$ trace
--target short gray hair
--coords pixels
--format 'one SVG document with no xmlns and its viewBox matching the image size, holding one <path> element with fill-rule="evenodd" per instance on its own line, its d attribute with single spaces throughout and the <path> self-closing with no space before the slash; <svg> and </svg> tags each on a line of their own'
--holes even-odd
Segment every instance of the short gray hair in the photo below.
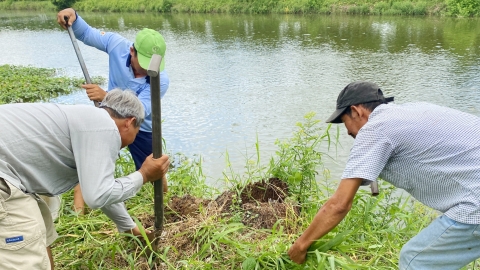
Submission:
<svg viewBox="0 0 480 270">
<path fill-rule="evenodd" d="M 131 117 L 136 117 L 135 126 L 138 127 L 143 123 L 145 116 L 144 109 L 142 104 L 134 92 L 130 90 L 122 90 L 117 88 L 108 92 L 98 108 L 105 108 L 110 114 L 113 118 L 123 119 Z"/>
</svg>

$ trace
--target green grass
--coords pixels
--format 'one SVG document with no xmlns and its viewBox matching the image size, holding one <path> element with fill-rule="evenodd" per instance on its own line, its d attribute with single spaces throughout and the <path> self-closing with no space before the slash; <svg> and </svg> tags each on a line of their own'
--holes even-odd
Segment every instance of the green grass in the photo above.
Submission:
<svg viewBox="0 0 480 270">
<path fill-rule="evenodd" d="M 165 0 L 154 2 L 143 0 L 134 0 L 130 1 L 124 0 L 115 1 L 107 0 L 83 0 L 75 4 L 75 8 L 79 10 L 109 12 L 163 12 L 196 13 L 238 13 L 261 14 L 273 13 L 282 14 L 312 13 L 323 14 L 338 13 L 361 14 L 408 15 L 438 15 L 445 14 L 449 11 L 447 2 L 435 0 L 415 1 L 383 1 L 323 0 L 286 0 L 282 1 L 270 0 L 258 0 L 254 1 L 242 0 L 220 0 L 216 1 L 210 0 Z M 459 14 L 461 10 L 457 12 L 449 12 L 450 16 Z"/>
<path fill-rule="evenodd" d="M 132 237 L 117 232 L 112 222 L 98 210 L 90 211 L 84 216 L 78 217 L 71 211 L 72 193 L 67 193 L 63 198 L 63 208 L 57 223 L 57 229 L 61 238 L 52 245 L 57 269 L 147 269 L 154 264 L 161 265 L 166 269 L 306 269 L 319 269 L 397 269 L 398 255 L 403 244 L 429 224 L 436 214 L 431 210 L 407 198 L 396 196 L 396 189 L 385 182 L 381 182 L 381 195 L 374 197 L 364 190 L 360 190 L 355 199 L 353 208 L 340 225 L 313 245 L 309 251 L 305 265 L 299 266 L 290 261 L 286 253 L 292 243 L 307 227 L 320 206 L 329 198 L 323 194 L 334 192 L 334 186 L 330 180 L 312 171 L 296 182 L 315 180 L 318 188 L 308 194 L 298 188 L 288 200 L 294 201 L 303 198 L 301 215 L 278 223 L 271 229 L 254 229 L 241 223 L 242 212 L 238 209 L 229 218 L 215 214 L 209 214 L 208 209 L 199 209 L 203 214 L 192 223 L 187 219 L 173 223 L 164 223 L 164 229 L 170 241 L 159 249 L 155 260 L 148 248 Z M 299 123 L 291 138 L 278 143 L 280 150 L 269 165 L 263 167 L 259 161 L 260 142 L 254 146 L 257 154 L 247 160 L 247 173 L 239 175 L 227 167 L 224 177 L 225 187 L 233 189 L 269 176 L 276 169 L 271 167 L 280 164 L 285 168 L 281 171 L 286 175 L 295 175 L 299 168 L 305 171 L 316 167 L 323 170 L 319 164 L 323 154 L 316 152 L 320 143 L 332 143 L 327 128 L 320 128 L 313 114 L 307 114 L 304 123 Z M 187 158 L 181 154 L 171 155 L 174 164 L 169 172 L 169 193 L 165 198 L 166 204 L 172 196 L 188 194 L 200 197 L 214 198 L 220 192 L 205 184 L 205 178 L 201 169 L 201 157 Z M 126 201 L 130 214 L 140 220 L 153 215 L 153 185 L 145 185 L 138 195 Z M 117 163 L 117 174 L 129 173 L 134 169 L 130 157 L 126 151 Z M 294 149 L 298 155 L 294 159 L 291 154 Z M 185 245 L 176 245 L 182 241 Z"/>
<path fill-rule="evenodd" d="M 56 7 L 49 1 L 14 1 L 10 0 L 8 1 L 0 1 L 0 10 L 29 10 L 48 11 L 56 11 Z"/>
<path fill-rule="evenodd" d="M 169 12 L 180 13 L 238 13 L 261 14 L 275 13 L 280 14 L 305 14 L 309 13 L 322 14 L 340 13 L 370 15 L 434 15 L 468 17 L 480 16 L 480 2 L 476 0 L 393 0 L 389 1 L 381 0 L 277 0 L 161 0 L 157 1 L 137 0 L 83 0 L 75 3 L 73 7 L 79 11 L 118 12 L 160 12 L 165 13 Z M 0 1 L 0 10 L 40 10 L 55 11 L 56 7 L 49 1 Z"/>
<path fill-rule="evenodd" d="M 300 215 L 288 215 L 269 229 L 255 229 L 240 222 L 246 213 L 234 207 L 230 216 L 221 215 L 204 206 L 199 209 L 200 215 L 196 218 L 184 218 L 179 221 L 164 223 L 165 235 L 158 250 L 154 252 L 142 241 L 128 234 L 118 232 L 113 223 L 99 210 L 88 210 L 85 216 L 79 216 L 72 211 L 73 192 L 64 193 L 59 217 L 56 221 L 56 229 L 60 236 L 52 246 L 56 269 L 150 269 L 155 265 L 162 269 L 241 269 L 245 270 L 262 269 L 397 269 L 398 255 L 402 246 L 422 229 L 428 225 L 437 214 L 433 211 L 407 197 L 399 196 L 396 188 L 380 180 L 380 195 L 374 198 L 362 188 L 356 196 L 351 211 L 337 227 L 310 247 L 305 264 L 301 266 L 294 264 L 286 254 L 291 245 L 309 225 L 319 208 L 335 190 L 335 181 L 329 178 L 328 169 L 323 167 L 322 162 L 327 155 L 318 149 L 325 143 L 332 151 L 338 144 L 338 127 L 332 135 L 330 126 L 322 126 L 313 113 L 308 113 L 303 122 L 297 124 L 291 138 L 276 143 L 278 149 L 267 166 L 260 162 L 260 141 L 254 145 L 255 155 L 246 157 L 246 171 L 240 175 L 233 170 L 226 152 L 227 164 L 223 179 L 225 188 L 239 192 L 248 184 L 270 177 L 279 177 L 290 184 L 292 194 L 286 201 L 295 204 L 300 203 L 302 210 Z M 55 70 L 27 67 L 0 66 L 2 88 L 14 92 L 15 99 L 7 100 L 3 98 L 2 102 L 29 101 L 45 100 L 61 93 L 59 89 L 69 89 L 81 80 L 54 77 Z M 187 157 L 178 153 L 170 155 L 173 164 L 168 174 L 170 192 L 164 197 L 166 205 L 175 196 L 190 195 L 200 198 L 214 198 L 221 192 L 207 185 L 202 169 L 202 156 Z M 152 226 L 153 210 L 153 185 L 148 184 L 143 187 L 137 195 L 126 201 L 127 209 L 137 222 Z M 131 157 L 127 151 L 122 151 L 116 166 L 115 176 L 128 174 L 135 170 Z M 472 269 L 477 266 L 473 263 L 463 269 Z M 33 94 L 44 91 L 49 94 Z"/>
</svg>

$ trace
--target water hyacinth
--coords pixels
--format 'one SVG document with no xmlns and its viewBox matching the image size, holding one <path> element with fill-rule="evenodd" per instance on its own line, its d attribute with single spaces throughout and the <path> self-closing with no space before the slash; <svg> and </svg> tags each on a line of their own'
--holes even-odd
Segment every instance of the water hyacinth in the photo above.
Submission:
<svg viewBox="0 0 480 270">
<path fill-rule="evenodd" d="M 52 68 L 42 68 L 6 65 L 0 65 L 0 104 L 13 103 L 33 102 L 42 101 L 47 101 L 52 98 L 67 94 L 80 89 L 80 85 L 84 83 L 84 79 L 78 78 L 65 77 L 57 76 L 57 70 Z M 94 80 L 97 84 L 105 80 L 100 77 L 95 77 Z"/>
</svg>

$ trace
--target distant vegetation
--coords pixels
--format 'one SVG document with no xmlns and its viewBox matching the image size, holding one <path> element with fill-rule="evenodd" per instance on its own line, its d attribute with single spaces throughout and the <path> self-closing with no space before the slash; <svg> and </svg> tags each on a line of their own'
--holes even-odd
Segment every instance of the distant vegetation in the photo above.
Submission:
<svg viewBox="0 0 480 270">
<path fill-rule="evenodd" d="M 156 1 L 138 0 L 83 0 L 79 1 L 71 0 L 32 1 L 0 0 L 0 9 L 39 10 L 57 10 L 72 5 L 76 9 L 82 11 L 117 12 L 152 12 L 205 13 L 241 13 L 258 14 L 277 13 L 281 14 L 304 13 L 314 13 L 323 14 L 340 13 L 370 15 L 434 15 L 468 17 L 480 16 L 480 1 L 476 0 L 352 0 L 235 0 L 160 0 Z"/>
</svg>

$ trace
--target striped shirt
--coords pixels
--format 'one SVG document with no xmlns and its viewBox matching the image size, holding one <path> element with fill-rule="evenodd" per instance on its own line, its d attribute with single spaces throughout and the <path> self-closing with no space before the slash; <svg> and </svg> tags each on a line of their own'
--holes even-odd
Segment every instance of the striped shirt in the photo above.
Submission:
<svg viewBox="0 0 480 270">
<path fill-rule="evenodd" d="M 378 106 L 370 115 L 368 121 L 358 132 L 345 169 L 341 178 L 364 178 L 364 186 L 379 177 L 406 191 L 419 201 L 430 207 L 443 213 L 448 217 L 459 222 L 469 224 L 480 224 L 480 117 L 449 108 L 427 103 L 408 103 L 403 105 L 387 104 Z"/>
</svg>

